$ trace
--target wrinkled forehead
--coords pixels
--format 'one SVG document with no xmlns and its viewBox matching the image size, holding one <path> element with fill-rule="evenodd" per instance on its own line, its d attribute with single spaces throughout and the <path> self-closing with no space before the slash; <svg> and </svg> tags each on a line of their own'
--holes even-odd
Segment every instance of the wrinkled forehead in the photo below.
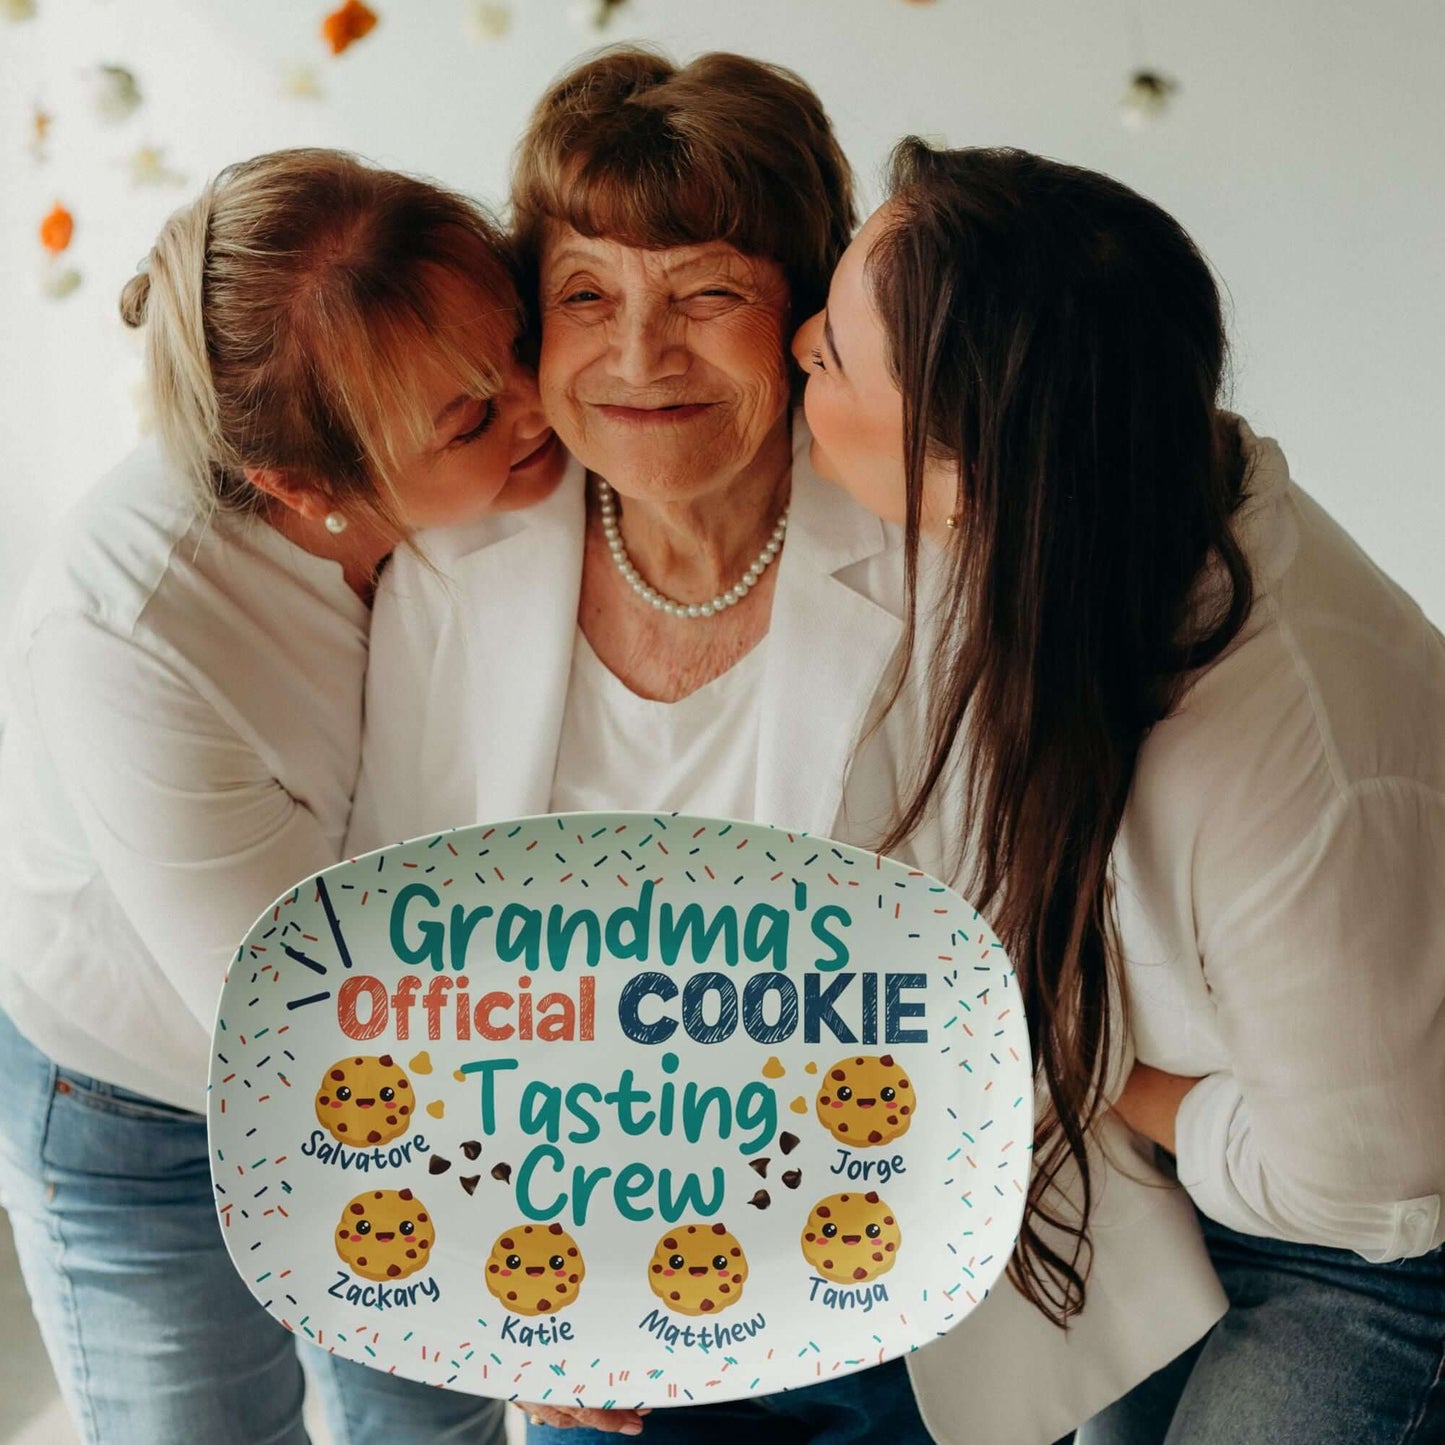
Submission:
<svg viewBox="0 0 1445 1445">
<path fill-rule="evenodd" d="M 724 240 L 716 240 L 672 246 L 642 247 L 608 236 L 588 236 L 561 222 L 549 224 L 541 246 L 541 265 L 544 276 L 552 276 L 571 267 L 594 267 L 641 278 L 672 281 L 705 273 L 725 275 L 760 286 L 784 281 L 780 264 L 768 258 L 748 255 Z"/>
</svg>

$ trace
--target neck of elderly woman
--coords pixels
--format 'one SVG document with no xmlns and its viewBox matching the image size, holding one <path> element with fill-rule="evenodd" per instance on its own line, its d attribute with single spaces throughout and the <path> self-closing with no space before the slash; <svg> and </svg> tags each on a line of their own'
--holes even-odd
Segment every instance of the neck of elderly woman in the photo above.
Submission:
<svg viewBox="0 0 1445 1445">
<path fill-rule="evenodd" d="M 670 495 L 665 485 L 638 486 L 625 479 L 620 485 L 603 477 L 616 492 L 623 536 L 631 561 L 648 581 L 661 592 L 682 601 L 703 602 L 736 583 L 763 546 L 790 497 L 792 453 L 789 418 L 785 412 L 767 434 L 757 452 L 740 466 L 724 470 L 683 494 Z"/>
</svg>

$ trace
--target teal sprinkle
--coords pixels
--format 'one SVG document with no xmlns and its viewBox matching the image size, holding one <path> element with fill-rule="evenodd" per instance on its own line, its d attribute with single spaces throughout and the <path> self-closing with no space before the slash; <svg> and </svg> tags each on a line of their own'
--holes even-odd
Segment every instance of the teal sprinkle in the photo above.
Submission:
<svg viewBox="0 0 1445 1445">
<path fill-rule="evenodd" d="M 263 1028 L 253 1035 L 253 1038 L 258 1039 L 265 1036 L 270 1031 L 268 1026 L 267 1028 Z"/>
<path fill-rule="evenodd" d="M 257 1285 L 270 1278 L 272 1273 L 271 1271 L 268 1271 L 254 1281 Z"/>
<path fill-rule="evenodd" d="M 500 1366 L 502 1363 L 500 1356 L 493 1352 L 490 1357 L 492 1361 Z"/>
<path fill-rule="evenodd" d="M 414 1331 L 408 1331 L 403 1337 L 403 1342 L 409 1342 L 414 1335 Z"/>
<path fill-rule="evenodd" d="M 953 1026 L 958 1022 L 957 1015 L 954 1015 L 941 1026 L 946 1029 Z"/>
<path fill-rule="evenodd" d="M 599 827 L 590 836 L 593 840 L 608 831 L 605 827 Z"/>
<path fill-rule="evenodd" d="M 956 1149 L 947 1156 L 946 1162 L 951 1161 L 959 1155 L 962 1152 L 961 1147 Z"/>
<path fill-rule="evenodd" d="M 522 831 L 521 825 L 518 825 L 507 834 L 508 838 L 514 837 Z"/>
<path fill-rule="evenodd" d="M 973 1136 L 965 1130 L 960 1131 L 970 1144 L 974 1144 L 976 1142 Z"/>
</svg>

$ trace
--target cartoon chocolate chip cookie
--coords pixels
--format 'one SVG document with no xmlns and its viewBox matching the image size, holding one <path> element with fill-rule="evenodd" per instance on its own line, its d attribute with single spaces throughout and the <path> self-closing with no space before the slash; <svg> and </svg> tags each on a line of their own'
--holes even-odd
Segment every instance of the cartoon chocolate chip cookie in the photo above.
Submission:
<svg viewBox="0 0 1445 1445">
<path fill-rule="evenodd" d="M 894 1061 L 892 1054 L 856 1056 L 840 1059 L 828 1070 L 816 1098 L 817 1117 L 839 1142 L 860 1148 L 892 1142 L 908 1130 L 917 1103 L 905 1070 Z"/>
<path fill-rule="evenodd" d="M 649 1267 L 649 1280 L 652 1290 L 671 1310 L 688 1315 L 713 1314 L 740 1301 L 749 1266 L 740 1243 L 721 1223 L 673 1226 L 656 1244 Z"/>
<path fill-rule="evenodd" d="M 863 1193 L 844 1193 L 826 1197 L 814 1205 L 802 1234 L 801 1245 L 805 1258 L 821 1276 L 836 1282 L 851 1284 L 876 1278 L 894 1267 L 902 1236 L 891 1207 L 874 1191 Z"/>
<path fill-rule="evenodd" d="M 557 1311 L 575 1301 L 586 1272 L 583 1257 L 575 1240 L 558 1224 L 519 1225 L 500 1234 L 491 1249 L 484 1275 L 488 1289 L 508 1309 L 520 1315 L 537 1315 Z"/>
<path fill-rule="evenodd" d="M 424 1205 L 409 1189 L 366 1191 L 354 1197 L 343 1210 L 336 1234 L 336 1252 L 354 1273 L 370 1280 L 384 1281 L 404 1278 L 427 1266 L 435 1237 L 435 1228 Z"/>
<path fill-rule="evenodd" d="M 316 1119 L 340 1142 L 360 1148 L 389 1142 L 408 1130 L 415 1107 L 415 1096 L 404 1071 L 388 1053 L 380 1056 L 352 1056 L 337 1061 L 325 1074 L 315 1098 Z"/>
</svg>

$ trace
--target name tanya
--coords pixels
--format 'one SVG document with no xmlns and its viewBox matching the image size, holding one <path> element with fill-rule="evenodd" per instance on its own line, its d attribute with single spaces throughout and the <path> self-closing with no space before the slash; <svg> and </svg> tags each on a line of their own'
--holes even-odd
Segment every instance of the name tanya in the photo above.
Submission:
<svg viewBox="0 0 1445 1445">
<path fill-rule="evenodd" d="M 871 1286 L 839 1288 L 816 1276 L 811 1276 L 810 1300 L 834 1309 L 871 1311 L 875 1304 L 889 1302 L 886 1286 L 879 1282 Z"/>
<path fill-rule="evenodd" d="M 413 1305 L 419 1296 L 432 1301 L 439 1299 L 439 1283 L 432 1278 L 405 1285 L 385 1284 L 362 1284 L 344 1271 L 338 1271 L 336 1280 L 328 1289 L 328 1294 L 351 1304 L 382 1310 Z"/>
<path fill-rule="evenodd" d="M 429 1153 L 431 1148 L 420 1133 L 416 1134 L 409 1140 L 401 1141 L 388 1147 L 378 1146 L 367 1149 L 354 1149 L 329 1140 L 321 1129 L 315 1129 L 301 1147 L 302 1154 L 338 1168 L 362 1173 L 411 1163 L 413 1150 L 419 1155 Z"/>
<path fill-rule="evenodd" d="M 756 1335 L 765 1328 L 765 1317 L 761 1313 L 731 1326 L 711 1321 L 706 1327 L 680 1326 L 669 1316 L 653 1308 L 640 1322 L 638 1328 L 649 1333 L 670 1347 L 682 1346 L 699 1349 L 706 1352 L 740 1344 Z"/>
</svg>

